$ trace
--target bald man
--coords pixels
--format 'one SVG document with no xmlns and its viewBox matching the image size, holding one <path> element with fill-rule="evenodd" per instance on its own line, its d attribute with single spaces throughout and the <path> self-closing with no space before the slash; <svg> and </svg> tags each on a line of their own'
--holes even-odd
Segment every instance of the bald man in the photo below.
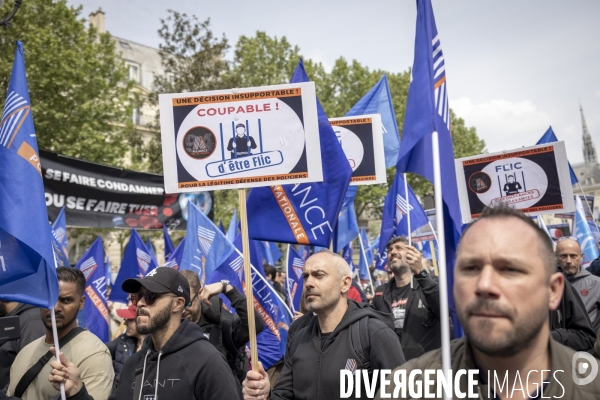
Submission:
<svg viewBox="0 0 600 400">
<path fill-rule="evenodd" d="M 586 269 L 581 268 L 581 262 L 583 258 L 583 254 L 580 246 L 576 240 L 567 237 L 557 243 L 556 250 L 556 256 L 561 267 L 566 277 L 576 290 L 581 298 L 592 324 L 592 328 L 596 331 L 600 328 L 600 314 L 599 310 L 600 304 L 600 278 L 593 275 Z"/>
<path fill-rule="evenodd" d="M 268 399 L 332 399 L 340 397 L 341 376 L 347 371 L 351 374 L 358 370 L 392 369 L 406 362 L 402 350 L 393 328 L 393 323 L 389 315 L 380 313 L 371 308 L 346 298 L 352 282 L 350 269 L 342 257 L 332 252 L 324 250 L 308 258 L 304 267 L 304 298 L 308 312 L 292 324 L 290 332 L 299 327 L 288 342 L 282 371 L 279 379 L 269 396 L 270 381 L 262 366 L 256 371 L 249 371 L 243 385 L 244 400 Z M 363 385 L 362 396 L 352 398 L 373 398 L 374 392 L 368 395 Z"/>
</svg>

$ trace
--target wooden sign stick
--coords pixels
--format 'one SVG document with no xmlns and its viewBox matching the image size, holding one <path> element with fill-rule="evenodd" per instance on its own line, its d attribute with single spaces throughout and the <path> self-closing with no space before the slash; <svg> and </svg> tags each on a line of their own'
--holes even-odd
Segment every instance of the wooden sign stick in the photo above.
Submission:
<svg viewBox="0 0 600 400">
<path fill-rule="evenodd" d="M 246 298 L 248 315 L 249 341 L 250 345 L 252 370 L 258 371 L 258 363 L 257 346 L 255 320 L 253 312 L 254 310 L 254 298 L 252 286 L 252 277 L 250 256 L 247 220 L 246 199 L 246 194 L 245 189 L 238 189 L 238 200 L 240 213 L 240 217 L 242 241 L 242 250 L 244 263 L 245 285 Z"/>
</svg>

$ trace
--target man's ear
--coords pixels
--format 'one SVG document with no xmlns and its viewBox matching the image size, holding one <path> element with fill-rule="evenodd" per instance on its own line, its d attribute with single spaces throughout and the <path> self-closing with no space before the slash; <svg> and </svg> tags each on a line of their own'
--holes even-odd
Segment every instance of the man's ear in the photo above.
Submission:
<svg viewBox="0 0 600 400">
<path fill-rule="evenodd" d="M 82 311 L 84 307 L 85 301 L 85 296 L 83 295 L 82 294 L 80 302 L 79 311 Z"/>
<path fill-rule="evenodd" d="M 550 275 L 549 288 L 549 310 L 553 311 L 557 309 L 563 296 L 563 292 L 565 289 L 564 275 L 559 272 Z"/>
<path fill-rule="evenodd" d="M 172 311 L 173 313 L 182 312 L 186 307 L 185 299 L 182 297 L 176 297 L 174 303 L 173 301 Z"/>
<path fill-rule="evenodd" d="M 342 277 L 342 284 L 341 293 L 343 294 L 348 292 L 352 284 L 352 278 L 350 275 L 346 275 Z"/>
</svg>

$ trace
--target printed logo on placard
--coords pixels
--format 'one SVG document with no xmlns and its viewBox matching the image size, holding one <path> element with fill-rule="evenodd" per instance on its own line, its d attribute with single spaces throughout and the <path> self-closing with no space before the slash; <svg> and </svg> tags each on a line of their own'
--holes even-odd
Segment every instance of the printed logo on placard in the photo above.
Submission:
<svg viewBox="0 0 600 400">
<path fill-rule="evenodd" d="M 198 126 L 192 128 L 185 133 L 183 140 L 183 147 L 186 153 L 192 158 L 202 160 L 210 156 L 214 152 L 216 145 L 216 138 L 213 132 L 207 128 L 202 126 Z"/>
<path fill-rule="evenodd" d="M 479 194 L 487 192 L 491 188 L 492 182 L 491 178 L 486 172 L 478 171 L 471 175 L 469 179 L 468 185 L 470 189 L 475 193 Z"/>
</svg>

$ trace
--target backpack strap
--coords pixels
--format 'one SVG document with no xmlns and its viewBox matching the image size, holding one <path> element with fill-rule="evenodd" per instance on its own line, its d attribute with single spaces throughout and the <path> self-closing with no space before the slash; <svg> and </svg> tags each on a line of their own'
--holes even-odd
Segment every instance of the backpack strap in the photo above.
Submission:
<svg viewBox="0 0 600 400">
<path fill-rule="evenodd" d="M 19 381 L 16 387 L 14 395 L 16 397 L 21 398 L 27 388 L 43 368 L 53 356 L 51 352 L 49 351 L 41 357 L 23 376 Z M 84 331 L 84 329 L 80 327 L 75 327 L 69 332 L 63 338 L 59 340 L 59 345 L 61 349 L 75 337 L 80 333 Z"/>
<path fill-rule="evenodd" d="M 373 373 L 370 361 L 370 338 L 368 330 L 369 317 L 368 316 L 352 324 L 350 329 L 352 345 L 358 359 L 362 365 L 362 369 L 368 371 L 370 376 Z"/>
</svg>

